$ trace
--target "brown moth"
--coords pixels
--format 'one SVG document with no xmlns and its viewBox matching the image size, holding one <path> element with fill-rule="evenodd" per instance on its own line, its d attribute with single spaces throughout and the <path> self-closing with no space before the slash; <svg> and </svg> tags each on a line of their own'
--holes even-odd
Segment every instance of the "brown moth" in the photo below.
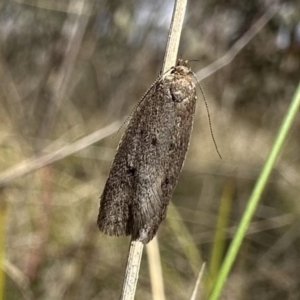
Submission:
<svg viewBox="0 0 300 300">
<path fill-rule="evenodd" d="M 147 244 L 155 235 L 161 222 L 165 219 L 168 205 L 178 180 L 186 155 L 192 130 L 196 101 L 196 88 L 191 76 L 192 72 L 187 66 L 187 62 L 179 59 L 176 66 L 172 68 L 170 74 L 158 78 L 145 94 L 136 108 L 132 116 L 128 126 L 120 142 L 105 185 L 100 201 L 100 206 L 97 224 L 100 230 L 106 234 L 116 236 L 131 235 L 133 240 L 138 240 Z"/>
</svg>

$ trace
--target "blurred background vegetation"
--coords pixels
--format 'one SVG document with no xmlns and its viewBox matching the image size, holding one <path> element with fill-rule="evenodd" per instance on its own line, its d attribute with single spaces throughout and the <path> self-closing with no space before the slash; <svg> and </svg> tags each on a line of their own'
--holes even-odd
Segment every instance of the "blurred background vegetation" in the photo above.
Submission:
<svg viewBox="0 0 300 300">
<path fill-rule="evenodd" d="M 158 76 L 162 63 L 174 1 L 48 0 L 1 0 L 0 9 L 0 211 L 1 254 L 4 258 L 4 272 L 0 278 L 0 293 L 4 294 L 4 299 L 71 299 L 118 299 L 124 271 L 129 242 L 129 237 L 108 237 L 99 232 L 96 225 L 100 195 L 121 134 L 103 140 L 36 170 L 31 166 L 32 158 L 39 158 L 74 142 L 116 121 L 122 121 L 131 111 L 145 91 Z M 233 61 L 202 81 L 209 104 L 215 136 L 223 158 L 219 160 L 210 135 L 205 107 L 199 94 L 193 134 L 188 155 L 166 220 L 159 229 L 158 236 L 166 295 L 166 299 L 189 299 L 202 261 L 207 262 L 206 279 L 202 287 L 203 299 L 216 273 L 285 113 L 299 81 L 300 69 L 300 1 L 242 0 L 221 1 L 205 0 L 189 0 L 179 51 L 183 58 L 198 61 L 189 63 L 195 73 L 225 55 L 267 11 L 272 4 L 280 3 L 279 11 L 238 54 Z M 283 153 L 272 175 L 223 293 L 223 299 L 300 299 L 300 233 L 299 228 L 300 196 L 300 118 L 297 118 Z M 140 273 L 136 299 L 152 299 L 146 251 Z M 18 169 L 25 161 L 24 175 L 19 177 Z M 7 170 L 12 170 L 10 178 L 7 174 Z"/>
</svg>

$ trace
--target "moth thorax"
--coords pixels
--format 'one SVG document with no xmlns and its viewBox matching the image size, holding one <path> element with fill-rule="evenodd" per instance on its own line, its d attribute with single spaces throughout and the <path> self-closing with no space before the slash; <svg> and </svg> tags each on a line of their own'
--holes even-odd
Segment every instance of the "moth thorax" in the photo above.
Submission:
<svg viewBox="0 0 300 300">
<path fill-rule="evenodd" d="M 176 83 L 172 84 L 170 88 L 170 91 L 172 96 L 172 100 L 175 102 L 182 102 L 190 99 L 190 96 L 195 95 L 195 86 L 193 82 L 188 80 L 185 78 L 182 79 L 178 80 L 177 79 Z M 189 97 L 186 96 L 188 95 Z"/>
</svg>

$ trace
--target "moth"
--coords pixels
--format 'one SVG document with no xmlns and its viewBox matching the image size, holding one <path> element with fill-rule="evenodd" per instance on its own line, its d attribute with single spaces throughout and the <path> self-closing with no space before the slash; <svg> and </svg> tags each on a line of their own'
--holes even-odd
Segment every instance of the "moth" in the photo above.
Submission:
<svg viewBox="0 0 300 300">
<path fill-rule="evenodd" d="M 192 130 L 197 96 L 196 87 L 191 76 L 193 72 L 187 67 L 187 62 L 179 59 L 176 66 L 172 68 L 170 73 L 159 77 L 144 95 L 134 111 L 127 128 L 121 139 L 100 200 L 100 208 L 97 223 L 101 231 L 108 235 L 115 236 L 131 235 L 133 240 L 138 240 L 145 244 L 149 242 L 155 235 L 161 223 L 166 217 L 167 207 L 177 183 L 187 152 Z"/>
</svg>

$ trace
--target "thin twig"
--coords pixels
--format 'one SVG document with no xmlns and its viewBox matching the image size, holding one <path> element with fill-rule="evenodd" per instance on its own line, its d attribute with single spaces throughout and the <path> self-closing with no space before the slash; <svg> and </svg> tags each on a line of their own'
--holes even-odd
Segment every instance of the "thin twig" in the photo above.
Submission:
<svg viewBox="0 0 300 300">
<path fill-rule="evenodd" d="M 154 237 L 153 241 L 146 246 L 148 262 L 150 277 L 151 286 L 152 294 L 152 298 L 155 299 L 165 300 L 164 285 L 162 271 L 160 256 L 159 247 L 157 237 Z"/>
<path fill-rule="evenodd" d="M 163 66 L 162 70 L 162 74 L 175 65 L 177 56 L 180 38 L 185 12 L 187 0 L 176 0 L 174 8 L 172 20 L 169 33 Z M 140 267 L 140 263 L 144 245 L 139 241 L 133 241 L 131 240 L 127 263 L 123 284 L 120 300 L 130 300 L 134 299 L 137 281 Z"/>
<path fill-rule="evenodd" d="M 24 5 L 31 6 L 36 8 L 54 11 L 68 13 L 72 13 L 77 14 L 78 12 L 77 7 L 73 5 L 72 6 L 68 5 L 68 1 L 50 1 L 46 0 L 42 1 L 28 0 L 12 0 L 15 2 Z M 85 15 L 89 16 L 91 13 L 89 9 L 85 9 L 81 11 L 81 14 L 85 14 Z"/>
<path fill-rule="evenodd" d="M 214 62 L 208 66 L 196 73 L 198 80 L 200 81 L 214 73 L 218 70 L 229 64 L 237 55 L 256 35 L 272 18 L 276 14 L 279 9 L 279 6 L 275 5 L 270 7 L 262 17 L 240 38 L 225 55 Z"/>
<path fill-rule="evenodd" d="M 143 245 L 144 244 L 139 241 L 135 241 L 131 240 L 130 245 L 126 268 L 120 300 L 125 300 L 134 299 L 139 272 L 141 259 L 143 251 Z"/>
<path fill-rule="evenodd" d="M 251 240 L 251 235 L 258 233 L 283 227 L 293 224 L 295 222 L 295 218 L 292 214 L 288 213 L 286 214 L 285 214 L 274 217 L 259 221 L 255 221 L 251 222 L 247 231 L 247 238 Z M 206 232 L 199 234 L 195 236 L 195 240 L 200 240 L 202 245 L 204 244 L 211 243 L 213 242 L 212 238 L 213 232 L 211 231 L 206 231 Z M 226 239 L 230 239 L 234 236 L 235 232 L 236 234 L 237 226 L 232 226 L 224 230 L 225 234 L 224 238 Z"/>
<path fill-rule="evenodd" d="M 204 273 L 206 263 L 204 262 L 202 265 L 197 278 L 194 288 L 192 295 L 190 299 L 191 300 L 196 300 L 197 292 L 198 292 L 198 288 L 199 286 Z"/>
<path fill-rule="evenodd" d="M 180 39 L 183 23 L 187 4 L 187 0 L 176 0 L 173 13 L 170 29 L 167 44 L 164 60 L 163 64 L 162 73 L 163 74 L 172 67 L 175 66 L 178 53 L 178 50 Z"/>
<path fill-rule="evenodd" d="M 5 171 L 0 174 L 0 186 L 4 185 L 15 179 L 35 171 L 45 166 L 55 162 L 75 153 L 103 139 L 116 131 L 120 127 L 120 122 L 115 122 L 73 143 L 64 146 L 50 153 L 46 154 L 42 154 L 35 157 L 30 158 L 11 168 Z"/>
<path fill-rule="evenodd" d="M 63 55 L 63 61 L 57 73 L 55 68 L 52 69 L 49 75 L 46 85 L 51 92 L 51 101 L 49 101 L 49 107 L 42 123 L 39 134 L 42 139 L 50 133 L 53 128 L 54 123 L 70 81 L 75 64 L 76 58 L 79 52 L 89 19 L 83 12 L 85 12 L 91 8 L 86 0 L 71 0 L 69 3 L 68 12 L 68 16 L 65 22 L 64 22 L 61 34 L 61 38 L 66 40 L 65 49 Z"/>
<path fill-rule="evenodd" d="M 44 111 L 39 127 L 38 141 L 37 147 L 38 151 L 44 147 L 43 142 L 47 136 L 51 136 L 51 132 L 54 126 L 61 104 L 65 98 L 66 91 L 69 85 L 77 57 L 87 25 L 89 18 L 81 13 L 86 9 L 91 8 L 87 0 L 70 0 L 68 4 L 68 10 L 66 19 L 62 27 L 60 38 L 55 50 L 49 58 L 49 64 L 47 70 L 44 74 L 45 80 L 41 86 L 40 93 L 36 94 L 40 98 L 40 102 L 46 102 L 44 109 L 38 104 L 39 111 Z M 42 186 L 40 200 L 39 218 L 36 218 L 36 225 L 38 229 L 36 233 L 37 237 L 41 242 L 35 246 L 30 248 L 27 263 L 25 269 L 25 273 L 33 282 L 35 278 L 40 265 L 46 252 L 46 247 L 49 237 L 50 210 L 52 198 L 52 180 L 48 180 L 52 177 L 51 166 L 43 170 L 40 177 Z M 60 52 L 62 54 L 60 63 L 56 63 L 52 56 Z M 59 51 L 59 44 L 63 45 Z M 45 101 L 45 93 L 47 100 Z"/>
</svg>

